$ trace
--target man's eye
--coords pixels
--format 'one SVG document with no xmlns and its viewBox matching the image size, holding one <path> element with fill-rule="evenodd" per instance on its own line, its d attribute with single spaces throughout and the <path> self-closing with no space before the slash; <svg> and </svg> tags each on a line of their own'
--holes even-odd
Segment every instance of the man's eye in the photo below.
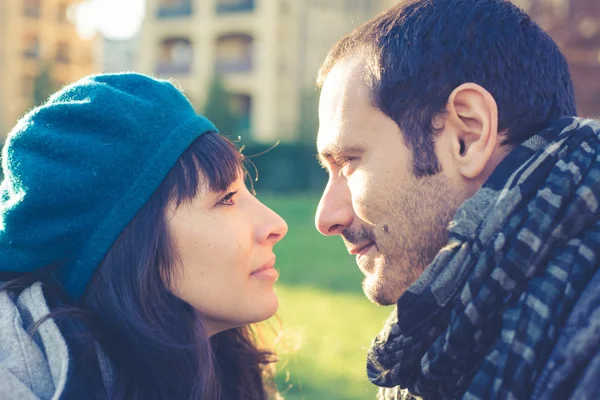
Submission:
<svg viewBox="0 0 600 400">
<path fill-rule="evenodd" d="M 351 166 L 354 161 L 356 161 L 357 157 L 338 157 L 340 158 L 336 159 L 335 163 L 338 168 L 342 169 L 346 167 Z"/>
<path fill-rule="evenodd" d="M 237 191 L 233 192 L 231 192 L 229 193 L 221 199 L 218 203 L 219 205 L 223 205 L 230 206 L 234 205 L 233 198 Z"/>
</svg>

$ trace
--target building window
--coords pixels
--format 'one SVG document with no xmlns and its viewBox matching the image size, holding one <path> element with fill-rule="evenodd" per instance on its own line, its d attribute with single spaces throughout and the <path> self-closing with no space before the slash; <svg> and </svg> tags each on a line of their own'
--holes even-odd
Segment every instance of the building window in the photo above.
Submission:
<svg viewBox="0 0 600 400">
<path fill-rule="evenodd" d="M 36 59 L 39 58 L 39 36 L 31 34 L 25 37 L 25 41 L 23 53 L 24 57 L 32 59 Z"/>
<path fill-rule="evenodd" d="M 157 9 L 156 14 L 158 18 L 174 18 L 191 16 L 192 12 L 192 0 L 159 0 Z"/>
<path fill-rule="evenodd" d="M 24 14 L 28 17 L 35 18 L 39 18 L 41 13 L 41 11 L 40 0 L 23 0 L 23 7 Z"/>
<path fill-rule="evenodd" d="M 253 39 L 250 35 L 236 34 L 219 37 L 217 40 L 216 48 L 215 71 L 220 73 L 250 72 L 253 68 Z"/>
<path fill-rule="evenodd" d="M 230 98 L 231 109 L 234 114 L 236 118 L 237 123 L 236 132 L 243 135 L 250 135 L 252 131 L 251 117 L 252 111 L 252 100 L 251 96 L 243 94 L 232 94 Z"/>
<path fill-rule="evenodd" d="M 55 60 L 57 63 L 60 63 L 64 64 L 69 63 L 69 53 L 70 51 L 68 43 L 63 42 L 59 42 L 57 46 L 57 48 Z"/>
<path fill-rule="evenodd" d="M 254 4 L 254 0 L 217 0 L 217 13 L 230 13 L 251 11 L 254 10 L 255 5 Z"/>
<path fill-rule="evenodd" d="M 159 57 L 155 71 L 157 73 L 188 73 L 191 71 L 193 59 L 193 50 L 190 40 L 186 38 L 165 38 L 160 44 Z"/>
</svg>

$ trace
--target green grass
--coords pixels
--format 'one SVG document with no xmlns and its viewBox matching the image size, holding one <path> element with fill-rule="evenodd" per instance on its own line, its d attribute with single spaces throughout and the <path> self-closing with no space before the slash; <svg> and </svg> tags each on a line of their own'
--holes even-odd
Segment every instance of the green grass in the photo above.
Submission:
<svg viewBox="0 0 600 400">
<path fill-rule="evenodd" d="M 289 230 L 287 237 L 276 246 L 277 263 L 281 276 L 276 288 L 280 299 L 279 316 L 283 325 L 284 341 L 289 343 L 287 350 L 281 354 L 277 382 L 287 400 L 311 399 L 329 399 L 360 400 L 374 398 L 376 389 L 366 378 L 365 366 L 366 351 L 372 338 L 378 333 L 385 319 L 392 310 L 375 306 L 366 299 L 361 288 L 362 275 L 355 264 L 353 257 L 348 254 L 339 237 L 329 238 L 321 236 L 314 227 L 314 214 L 318 200 L 317 196 L 258 196 L 262 201 L 276 211 L 288 222 Z"/>
</svg>

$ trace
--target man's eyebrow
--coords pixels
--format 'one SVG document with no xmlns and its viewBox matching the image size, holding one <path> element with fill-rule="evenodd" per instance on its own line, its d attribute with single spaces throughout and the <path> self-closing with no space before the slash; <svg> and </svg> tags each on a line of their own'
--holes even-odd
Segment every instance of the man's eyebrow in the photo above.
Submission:
<svg viewBox="0 0 600 400">
<path fill-rule="evenodd" d="M 359 155 L 363 153 L 364 149 L 360 147 L 340 145 L 333 145 L 325 148 L 318 152 L 317 159 L 321 165 L 321 166 L 325 167 L 326 161 L 333 160 L 337 158 L 341 155 Z"/>
</svg>

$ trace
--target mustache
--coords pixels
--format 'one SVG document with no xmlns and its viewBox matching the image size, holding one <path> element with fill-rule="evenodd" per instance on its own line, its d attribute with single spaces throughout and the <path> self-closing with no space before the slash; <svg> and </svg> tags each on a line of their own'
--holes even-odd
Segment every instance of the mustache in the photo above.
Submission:
<svg viewBox="0 0 600 400">
<path fill-rule="evenodd" d="M 375 236 L 373 231 L 363 226 L 359 228 L 348 228 L 344 229 L 341 235 L 345 241 L 354 245 L 358 245 L 368 242 L 376 243 Z"/>
</svg>

